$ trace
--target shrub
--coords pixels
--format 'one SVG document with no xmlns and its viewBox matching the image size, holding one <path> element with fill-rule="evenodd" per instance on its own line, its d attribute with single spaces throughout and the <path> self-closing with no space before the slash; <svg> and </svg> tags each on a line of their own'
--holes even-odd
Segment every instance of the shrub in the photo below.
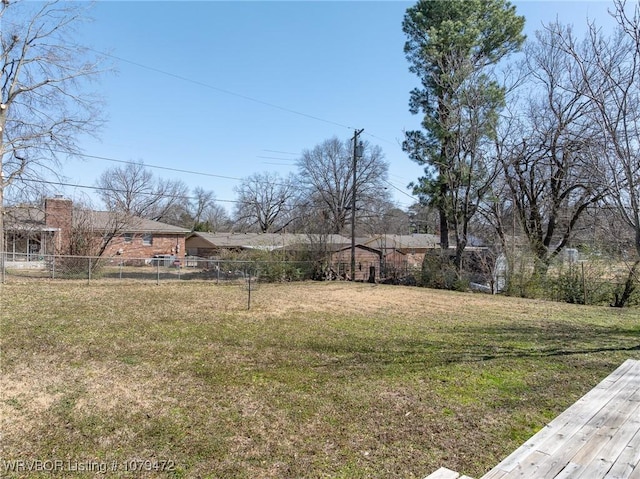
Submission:
<svg viewBox="0 0 640 479">
<path fill-rule="evenodd" d="M 422 266 L 420 282 L 420 286 L 437 289 L 441 289 L 465 291 L 469 289 L 469 278 L 464 276 L 460 278 L 453 264 L 452 258 L 448 254 L 439 250 L 425 254 Z"/>
<path fill-rule="evenodd" d="M 260 281 L 273 282 L 282 282 L 301 281 L 310 278 L 311 274 L 309 266 L 304 263 L 290 262 L 283 262 L 270 261 L 266 262 L 260 262 L 257 266 L 257 274 Z"/>
<path fill-rule="evenodd" d="M 50 268 L 52 277 L 71 279 L 85 279 L 89 278 L 89 269 L 91 277 L 100 277 L 104 264 L 102 259 L 77 256 L 58 256 L 53 259 L 50 264 Z"/>
</svg>

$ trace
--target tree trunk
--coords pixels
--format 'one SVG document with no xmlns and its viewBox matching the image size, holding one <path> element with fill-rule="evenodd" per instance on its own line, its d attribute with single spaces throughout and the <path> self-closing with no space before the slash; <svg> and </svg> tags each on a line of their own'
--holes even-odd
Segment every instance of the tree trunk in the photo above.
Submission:
<svg viewBox="0 0 640 479">
<path fill-rule="evenodd" d="M 615 301 L 610 306 L 615 307 L 621 308 L 625 306 L 629 300 L 634 291 L 635 291 L 637 279 L 636 278 L 637 271 L 640 264 L 640 260 L 636 260 L 630 270 L 625 283 L 624 289 L 621 295 L 615 292 Z"/>
<path fill-rule="evenodd" d="M 440 227 L 440 244 L 442 249 L 445 250 L 449 248 L 449 227 L 447 210 L 446 205 L 446 199 L 448 192 L 448 185 L 443 179 L 445 174 L 443 166 L 440 165 L 438 181 L 440 182 L 439 189 L 439 199 L 438 204 Z M 444 146 L 443 151 L 444 153 Z"/>
<path fill-rule="evenodd" d="M 546 277 L 551 263 L 552 258 L 547 247 L 544 243 L 544 239 L 539 237 L 530 238 L 530 246 L 534 256 L 534 267 L 533 278 L 537 281 Z"/>
<path fill-rule="evenodd" d="M 454 261 L 454 265 L 458 279 L 462 279 L 463 268 L 464 264 L 464 252 L 466 247 L 467 241 L 462 239 L 457 241 L 456 248 L 456 253 Z"/>
<path fill-rule="evenodd" d="M 3 169 L 4 167 L 4 128 L 6 123 L 5 118 L 5 113 L 1 113 L 0 116 L 0 284 L 5 282 L 5 243 L 4 220 L 4 194 L 5 182 Z M 1 109 L 2 112 L 6 112 L 6 109 Z"/>
<path fill-rule="evenodd" d="M 537 281 L 542 279 L 546 277 L 550 266 L 550 261 L 548 257 L 542 257 L 536 256 L 534 262 L 534 266 L 533 279 Z"/>
<path fill-rule="evenodd" d="M 442 249 L 445 250 L 449 248 L 449 234 L 447 216 L 444 206 L 439 206 L 440 233 L 440 244 Z"/>
<path fill-rule="evenodd" d="M 3 195 L 4 189 L 4 178 L 2 172 L 0 171 L 0 284 L 5 282 L 5 243 L 4 220 L 4 199 Z M 0 161 L 0 170 L 2 166 L 2 164 Z"/>
</svg>

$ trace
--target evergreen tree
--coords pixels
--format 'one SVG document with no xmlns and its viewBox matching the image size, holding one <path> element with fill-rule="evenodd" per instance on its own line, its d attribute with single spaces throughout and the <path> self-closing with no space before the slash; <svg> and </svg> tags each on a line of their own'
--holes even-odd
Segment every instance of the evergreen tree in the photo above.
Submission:
<svg viewBox="0 0 640 479">
<path fill-rule="evenodd" d="M 422 0 L 406 11 L 402 28 L 407 37 L 405 53 L 410 65 L 410 71 L 419 77 L 422 86 L 411 91 L 409 106 L 413 114 L 423 113 L 422 130 L 407 131 L 403 147 L 413 161 L 425 166 L 425 175 L 414 184 L 414 192 L 439 210 L 441 244 L 442 248 L 449 248 L 449 233 L 452 228 L 456 238 L 456 270 L 460 273 L 462 269 L 462 255 L 467 242 L 467 227 L 480 202 L 487 191 L 496 171 L 495 164 L 490 157 L 490 150 L 500 108 L 504 105 L 505 91 L 492 75 L 492 67 L 509 54 L 519 49 L 523 42 L 524 17 L 516 15 L 515 7 L 505 0 Z"/>
</svg>

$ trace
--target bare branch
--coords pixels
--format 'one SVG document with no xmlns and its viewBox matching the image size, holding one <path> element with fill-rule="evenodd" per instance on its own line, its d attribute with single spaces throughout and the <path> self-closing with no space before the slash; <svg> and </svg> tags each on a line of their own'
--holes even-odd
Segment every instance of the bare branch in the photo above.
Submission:
<svg viewBox="0 0 640 479">
<path fill-rule="evenodd" d="M 298 162 L 299 178 L 308 202 L 324 213 L 332 233 L 340 233 L 345 226 L 350 213 L 350 204 L 353 192 L 353 143 L 349 140 L 342 142 L 336 136 L 315 146 L 312 150 L 304 150 Z M 381 147 L 364 142 L 364 155 L 356 161 L 356 199 L 359 204 L 368 204 L 379 198 L 389 198 L 384 183 L 387 177 L 388 165 L 384 160 L 384 156 Z"/>
<path fill-rule="evenodd" d="M 238 196 L 238 202 L 236 206 L 236 220 L 248 229 L 257 225 L 259 232 L 277 232 L 287 225 L 292 221 L 290 213 L 296 198 L 295 180 L 293 176 L 282 178 L 276 173 L 265 172 L 251 175 L 243 180 L 241 184 L 235 189 Z"/>
</svg>

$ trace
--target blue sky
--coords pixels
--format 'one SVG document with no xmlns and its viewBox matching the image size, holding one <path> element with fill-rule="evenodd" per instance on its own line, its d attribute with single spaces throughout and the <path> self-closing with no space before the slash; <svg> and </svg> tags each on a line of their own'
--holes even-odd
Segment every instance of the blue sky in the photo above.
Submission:
<svg viewBox="0 0 640 479">
<path fill-rule="evenodd" d="M 104 75 L 96 86 L 104 97 L 107 121 L 98 141 L 88 138 L 81 143 L 88 155 L 206 173 L 215 177 L 153 169 L 155 176 L 181 179 L 191 187 L 199 186 L 215 192 L 222 205 L 231 211 L 236 181 L 225 177 L 239 178 L 263 171 L 294 172 L 296 155 L 333 136 L 350 139 L 354 128 L 364 128 L 364 139 L 381 147 L 390 166 L 389 174 L 394 200 L 403 208 L 412 203 L 405 185 L 419 177 L 422 169 L 407 158 L 400 148 L 404 130 L 418 128 L 420 119 L 407 111 L 409 93 L 419 82 L 410 72 L 403 52 L 404 36 L 400 27 L 405 10 L 415 2 L 389 1 L 292 1 L 232 2 L 210 1 L 101 1 L 92 10 L 93 22 L 81 29 L 78 41 L 98 51 L 109 52 L 117 73 Z M 542 23 L 558 19 L 582 29 L 588 16 L 600 24 L 611 25 L 606 12 L 611 3 L 596 1 L 515 1 L 518 12 L 527 18 L 526 33 L 530 36 Z M 82 161 L 67 161 L 62 172 L 70 184 L 93 185 L 102 171 L 118 163 L 88 158 Z M 66 188 L 68 196 L 93 195 L 90 189 Z"/>
</svg>

